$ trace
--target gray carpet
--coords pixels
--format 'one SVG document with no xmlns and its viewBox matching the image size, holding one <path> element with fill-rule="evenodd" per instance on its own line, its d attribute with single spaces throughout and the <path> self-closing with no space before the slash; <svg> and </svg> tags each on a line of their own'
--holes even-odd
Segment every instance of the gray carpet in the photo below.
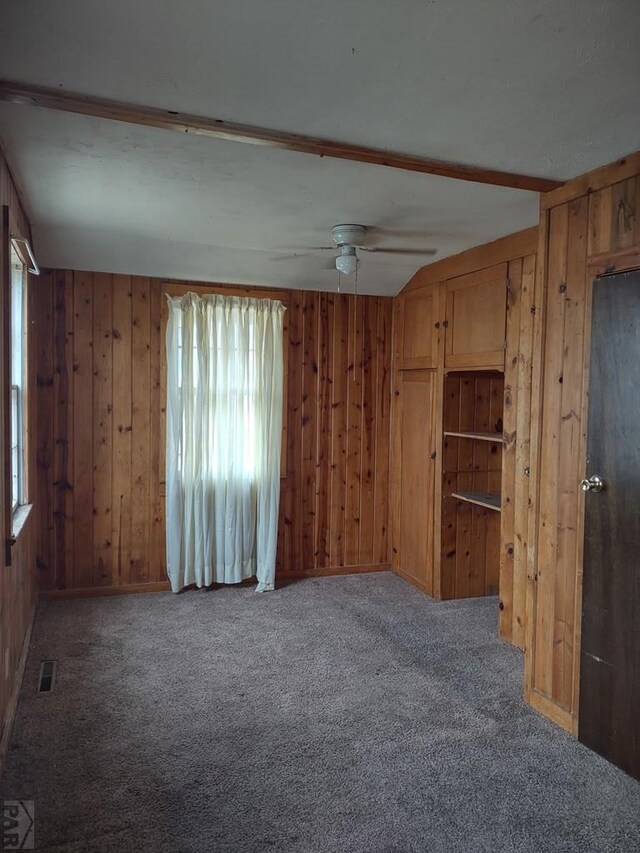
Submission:
<svg viewBox="0 0 640 853">
<path fill-rule="evenodd" d="M 640 785 L 585 748 L 522 703 L 522 654 L 496 638 L 496 599 L 435 603 L 389 573 L 303 581 L 257 597 L 250 588 L 53 602 L 40 606 L 3 785 L 3 796 L 36 801 L 36 850 L 81 853 L 240 853 L 256 851 L 363 853 L 388 851 L 562 853 L 631 853 L 640 849 Z M 52 695 L 35 694 L 40 659 L 58 659 L 58 678 Z"/>
</svg>

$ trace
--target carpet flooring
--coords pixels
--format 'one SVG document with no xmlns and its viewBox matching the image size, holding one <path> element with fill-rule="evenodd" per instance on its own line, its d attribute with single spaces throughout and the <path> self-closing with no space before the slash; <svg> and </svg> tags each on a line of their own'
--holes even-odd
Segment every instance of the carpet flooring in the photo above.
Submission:
<svg viewBox="0 0 640 853">
<path fill-rule="evenodd" d="M 458 853 L 633 853 L 640 850 L 640 785 L 528 708 L 522 700 L 522 654 L 496 637 L 497 605 L 495 598 L 436 603 L 389 573 L 301 581 L 258 597 L 247 586 L 174 595 L 168 593 L 42 603 L 38 613 L 2 789 L 3 797 L 34 800 L 36 850 L 81 853 L 240 853 L 247 851 L 370 853 Z M 51 694 L 35 693 L 41 659 L 58 660 L 57 680 Z"/>
</svg>

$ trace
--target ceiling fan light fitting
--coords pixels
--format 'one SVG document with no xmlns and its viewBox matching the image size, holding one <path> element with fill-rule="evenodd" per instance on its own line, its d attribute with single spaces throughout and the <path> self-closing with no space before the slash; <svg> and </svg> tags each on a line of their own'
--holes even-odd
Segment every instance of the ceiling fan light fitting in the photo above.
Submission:
<svg viewBox="0 0 640 853">
<path fill-rule="evenodd" d="M 353 253 L 341 254 L 336 258 L 335 264 L 338 271 L 345 275 L 350 275 L 356 272 L 358 260 L 354 250 Z"/>
</svg>

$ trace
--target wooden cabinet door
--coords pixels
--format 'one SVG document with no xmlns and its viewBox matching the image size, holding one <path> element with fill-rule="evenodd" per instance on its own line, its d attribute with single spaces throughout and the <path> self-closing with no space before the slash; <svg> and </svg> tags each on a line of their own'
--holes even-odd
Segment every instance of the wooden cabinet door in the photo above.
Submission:
<svg viewBox="0 0 640 853">
<path fill-rule="evenodd" d="M 446 317 L 445 368 L 461 368 L 504 367 L 504 358 L 506 327 L 507 264 L 505 263 L 446 281 Z"/>
<path fill-rule="evenodd" d="M 399 303 L 398 365 L 400 369 L 435 368 L 437 361 L 437 332 L 438 284 L 410 291 L 400 297 Z"/>
<path fill-rule="evenodd" d="M 435 463 L 431 457 L 434 451 L 433 414 L 435 380 L 436 374 L 432 371 L 421 370 L 417 371 L 404 371 L 400 375 L 401 434 L 399 484 L 398 564 L 401 572 L 429 594 L 433 594 L 433 511 L 434 507 Z"/>
</svg>

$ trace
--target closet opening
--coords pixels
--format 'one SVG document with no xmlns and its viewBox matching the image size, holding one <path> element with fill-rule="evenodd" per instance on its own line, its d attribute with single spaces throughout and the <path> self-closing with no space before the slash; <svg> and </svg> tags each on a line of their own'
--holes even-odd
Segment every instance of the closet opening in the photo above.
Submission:
<svg viewBox="0 0 640 853">
<path fill-rule="evenodd" d="M 442 511 L 441 520 L 441 598 L 448 599 L 495 595 L 499 593 L 503 427 L 504 375 L 496 371 L 449 372 L 444 378 Z"/>
</svg>

